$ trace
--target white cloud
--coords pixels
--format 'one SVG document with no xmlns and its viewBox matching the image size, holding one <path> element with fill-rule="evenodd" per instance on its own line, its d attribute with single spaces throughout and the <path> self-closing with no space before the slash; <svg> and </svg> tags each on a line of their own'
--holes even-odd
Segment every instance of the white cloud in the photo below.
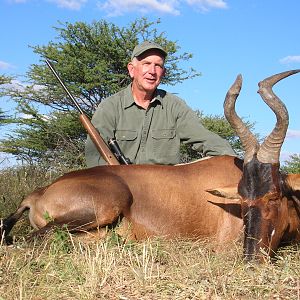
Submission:
<svg viewBox="0 0 300 300">
<path fill-rule="evenodd" d="M 280 58 L 280 63 L 283 64 L 299 63 L 300 63 L 300 55 L 296 56 L 287 56 L 281 59 Z"/>
<path fill-rule="evenodd" d="M 215 9 L 213 8 L 220 9 L 224 9 L 228 8 L 227 4 L 225 1 L 221 0 L 186 0 L 187 3 L 197 9 L 200 9 L 200 11 L 205 12 L 209 11 L 211 9 Z"/>
<path fill-rule="evenodd" d="M 46 122 L 51 120 L 52 119 L 56 119 L 58 118 L 54 116 L 50 116 L 45 114 L 41 114 L 39 115 L 41 119 L 42 120 Z M 34 117 L 32 115 L 23 113 L 21 113 L 17 116 L 23 119 L 29 119 L 27 120 L 34 119 Z"/>
<path fill-rule="evenodd" d="M 72 10 L 80 10 L 81 8 L 88 0 L 45 0 L 47 1 L 56 4 L 58 7 L 65 8 Z M 16 3 L 16 4 L 29 2 L 31 0 L 7 0 L 11 3 Z"/>
<path fill-rule="evenodd" d="M 227 4 L 224 0 L 108 0 L 97 3 L 99 8 L 106 11 L 110 16 L 116 16 L 125 14 L 129 12 L 138 11 L 143 13 L 156 12 L 167 14 L 178 15 L 180 14 L 179 8 L 180 4 L 185 3 L 193 7 L 198 10 L 205 12 L 211 9 L 224 9 L 228 7 Z"/>
<path fill-rule="evenodd" d="M 5 70 L 9 69 L 13 67 L 12 65 L 6 62 L 2 61 L 0 61 L 0 70 Z"/>
<path fill-rule="evenodd" d="M 19 113 L 21 114 L 18 114 L 18 118 L 19 117 L 23 119 L 29 119 L 27 120 L 33 119 L 33 116 L 28 114 L 23 113 Z"/>
<path fill-rule="evenodd" d="M 2 85 L 2 88 L 8 91 L 11 90 L 16 90 L 20 92 L 23 92 L 25 90 L 26 86 L 27 85 L 25 85 L 19 81 L 17 80 L 13 80 L 9 83 L 5 84 Z"/>
<path fill-rule="evenodd" d="M 100 9 L 104 10 L 111 16 L 115 16 L 122 15 L 126 13 L 134 11 L 138 11 L 144 13 L 152 12 L 154 11 L 168 14 L 177 15 L 179 14 L 179 10 L 176 8 L 179 2 L 176 0 L 165 0 L 161 1 L 155 0 L 108 0 L 103 3 L 99 3 L 98 6 Z"/>
<path fill-rule="evenodd" d="M 283 165 L 285 161 L 287 161 L 292 154 L 291 152 L 283 151 L 280 153 L 280 161 Z"/>
<path fill-rule="evenodd" d="M 286 136 L 286 138 L 293 139 L 295 139 L 300 138 L 300 130 L 288 130 Z"/>
<path fill-rule="evenodd" d="M 116 16 L 123 15 L 130 12 L 135 12 L 135 11 L 146 14 L 147 13 L 156 12 L 165 14 L 178 15 L 180 14 L 179 6 L 182 4 L 187 4 L 192 7 L 203 12 L 206 12 L 212 9 L 223 9 L 227 8 L 227 0 L 99 0 L 97 6 L 99 8 L 107 12 L 109 16 Z M 73 10 L 80 10 L 83 6 L 88 0 L 45 0 L 55 4 L 59 7 L 68 9 Z M 13 3 L 23 3 L 28 2 L 31 0 L 7 0 Z"/>
<path fill-rule="evenodd" d="M 282 151 L 280 154 L 280 163 L 283 165 L 285 165 L 287 161 L 289 161 L 292 155 L 296 154 L 295 153 L 288 151 Z"/>
<path fill-rule="evenodd" d="M 83 5 L 88 1 L 86 0 L 49 0 L 47 1 L 52 2 L 58 5 L 58 7 L 67 8 L 67 9 L 76 10 L 80 10 Z"/>
<path fill-rule="evenodd" d="M 0 86 L 8 92 L 11 91 L 15 91 L 24 92 L 26 88 L 30 86 L 29 84 L 21 82 L 18 80 L 13 80 L 9 83 L 3 84 L 4 85 Z M 41 91 L 46 88 L 45 87 L 41 85 L 33 85 L 32 87 L 34 91 Z"/>
</svg>

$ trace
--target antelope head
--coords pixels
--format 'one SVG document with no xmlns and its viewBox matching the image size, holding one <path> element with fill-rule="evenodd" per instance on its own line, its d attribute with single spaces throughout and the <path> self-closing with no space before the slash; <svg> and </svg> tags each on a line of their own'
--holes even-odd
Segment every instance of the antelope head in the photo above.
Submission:
<svg viewBox="0 0 300 300">
<path fill-rule="evenodd" d="M 293 70 L 274 75 L 259 82 L 259 88 L 258 92 L 264 101 L 276 115 L 276 124 L 270 135 L 266 137 L 261 146 L 257 139 L 237 114 L 235 110 L 235 103 L 241 89 L 242 83 L 242 77 L 239 75 L 227 93 L 224 103 L 224 111 L 227 119 L 239 137 L 245 152 L 243 170 L 243 174 L 238 186 L 237 194 L 241 202 L 243 222 L 245 227 L 244 236 L 244 255 L 247 260 L 257 257 L 263 257 L 265 252 L 271 256 L 277 248 L 284 233 L 288 225 L 288 203 L 284 193 L 283 180 L 279 170 L 280 163 L 279 162 L 280 151 L 286 135 L 289 121 L 288 111 L 282 101 L 273 92 L 272 87 L 280 80 L 300 71 L 300 70 Z"/>
</svg>

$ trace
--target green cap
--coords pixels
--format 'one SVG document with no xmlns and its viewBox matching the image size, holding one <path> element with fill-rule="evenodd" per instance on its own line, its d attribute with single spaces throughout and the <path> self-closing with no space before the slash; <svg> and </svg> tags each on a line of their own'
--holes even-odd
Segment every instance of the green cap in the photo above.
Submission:
<svg viewBox="0 0 300 300">
<path fill-rule="evenodd" d="M 135 46 L 135 47 L 132 53 L 131 58 L 132 59 L 139 56 L 143 53 L 147 51 L 152 49 L 156 49 L 160 51 L 161 51 L 165 58 L 167 56 L 167 52 L 158 44 L 154 42 L 149 41 L 145 41 Z"/>
</svg>

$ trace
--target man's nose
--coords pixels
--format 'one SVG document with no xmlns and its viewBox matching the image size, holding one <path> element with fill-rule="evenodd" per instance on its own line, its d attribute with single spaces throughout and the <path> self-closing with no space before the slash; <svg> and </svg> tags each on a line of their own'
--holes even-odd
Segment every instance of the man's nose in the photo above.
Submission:
<svg viewBox="0 0 300 300">
<path fill-rule="evenodd" d="M 155 66 L 156 65 L 152 64 L 149 66 L 149 73 L 154 74 L 156 73 Z"/>
</svg>

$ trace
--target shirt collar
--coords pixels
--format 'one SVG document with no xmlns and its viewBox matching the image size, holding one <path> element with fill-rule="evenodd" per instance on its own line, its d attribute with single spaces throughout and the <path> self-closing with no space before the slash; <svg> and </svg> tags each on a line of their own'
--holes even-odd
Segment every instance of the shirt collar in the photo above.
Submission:
<svg viewBox="0 0 300 300">
<path fill-rule="evenodd" d="M 132 84 L 128 85 L 126 89 L 125 88 L 124 107 L 125 109 L 135 104 L 135 102 L 132 93 L 131 85 Z M 154 97 L 151 102 L 152 103 L 156 101 L 158 101 L 161 105 L 163 108 L 163 98 L 165 94 L 165 91 L 158 89 L 157 88 L 154 94 Z"/>
</svg>

